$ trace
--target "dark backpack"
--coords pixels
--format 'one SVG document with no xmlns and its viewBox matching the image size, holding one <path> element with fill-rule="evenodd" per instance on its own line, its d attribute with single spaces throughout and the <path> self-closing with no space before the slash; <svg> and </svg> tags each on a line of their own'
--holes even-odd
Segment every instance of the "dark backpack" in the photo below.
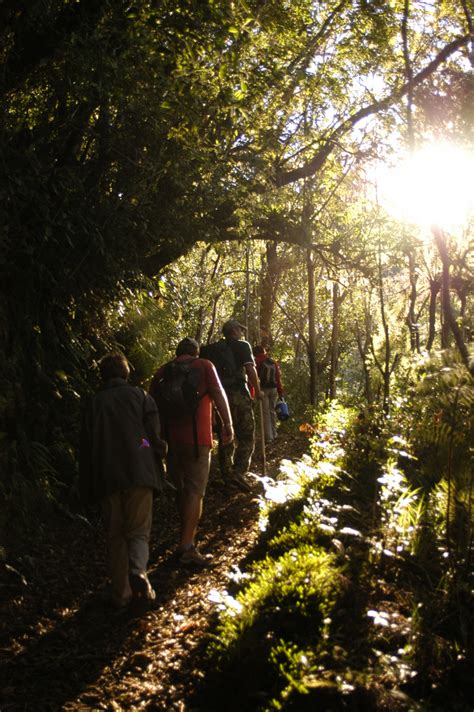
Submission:
<svg viewBox="0 0 474 712">
<path fill-rule="evenodd" d="M 259 371 L 260 386 L 263 388 L 273 388 L 277 387 L 276 374 L 276 364 L 274 360 L 268 357 L 260 364 Z"/>
<path fill-rule="evenodd" d="M 191 362 L 187 361 L 182 363 L 173 361 L 165 366 L 162 378 L 152 392 L 161 414 L 166 419 L 170 417 L 177 418 L 181 415 L 194 414 L 200 401 L 199 391 L 202 376 L 200 369 L 191 367 Z"/>
<path fill-rule="evenodd" d="M 191 415 L 193 432 L 194 452 L 196 460 L 199 456 L 196 414 L 197 408 L 201 397 L 199 393 L 202 377 L 201 369 L 191 367 L 192 361 L 180 362 L 172 361 L 164 366 L 163 377 L 150 393 L 157 403 L 163 423 L 165 440 L 169 440 L 169 422 L 171 418 L 178 419 L 183 416 Z"/>
<path fill-rule="evenodd" d="M 200 357 L 210 360 L 214 364 L 223 387 L 230 390 L 237 388 L 242 385 L 245 385 L 245 376 L 242 368 L 238 368 L 232 349 L 228 344 L 224 338 L 217 342 L 202 346 L 200 353 Z"/>
</svg>

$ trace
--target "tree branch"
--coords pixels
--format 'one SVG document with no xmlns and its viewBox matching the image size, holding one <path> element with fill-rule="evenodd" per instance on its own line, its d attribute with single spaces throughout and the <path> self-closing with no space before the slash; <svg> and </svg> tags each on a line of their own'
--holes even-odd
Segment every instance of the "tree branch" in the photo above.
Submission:
<svg viewBox="0 0 474 712">
<path fill-rule="evenodd" d="M 318 172 L 332 151 L 336 140 L 345 134 L 359 122 L 377 112 L 387 109 L 425 80 L 429 76 L 447 59 L 459 49 L 471 40 L 471 35 L 469 34 L 457 38 L 443 48 L 435 58 L 423 69 L 410 80 L 384 98 L 374 102 L 360 109 L 339 124 L 309 162 L 298 168 L 277 174 L 274 179 L 275 186 L 280 187 L 292 183 L 302 178 L 309 177 Z"/>
</svg>

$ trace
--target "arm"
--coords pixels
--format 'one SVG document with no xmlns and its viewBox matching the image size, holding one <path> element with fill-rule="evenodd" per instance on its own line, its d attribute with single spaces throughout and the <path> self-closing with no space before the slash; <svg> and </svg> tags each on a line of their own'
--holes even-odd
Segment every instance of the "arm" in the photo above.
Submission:
<svg viewBox="0 0 474 712">
<path fill-rule="evenodd" d="M 246 363 L 244 365 L 247 375 L 249 382 L 254 389 L 255 397 L 256 399 L 261 400 L 263 397 L 263 393 L 261 392 L 259 379 L 257 373 L 254 363 Z"/>
<path fill-rule="evenodd" d="M 145 398 L 143 418 L 145 430 L 151 445 L 155 453 L 158 458 L 164 458 L 167 453 L 167 442 L 160 437 L 161 426 L 158 411 L 154 400 L 149 394 L 145 394 Z"/>
<path fill-rule="evenodd" d="M 234 434 L 232 420 L 227 398 L 225 391 L 221 388 L 214 388 L 209 391 L 223 424 L 222 433 L 222 440 L 224 444 L 231 442 L 234 438 Z"/>
<path fill-rule="evenodd" d="M 227 396 L 218 376 L 215 366 L 208 360 L 204 361 L 206 370 L 206 384 L 207 392 L 211 398 L 223 423 L 220 436 L 224 445 L 233 440 L 234 434 L 231 414 Z"/>
<path fill-rule="evenodd" d="M 283 388 L 281 380 L 281 375 L 279 365 L 276 361 L 275 363 L 276 367 L 275 373 L 276 377 L 276 385 L 278 394 L 280 398 L 283 398 Z"/>
</svg>

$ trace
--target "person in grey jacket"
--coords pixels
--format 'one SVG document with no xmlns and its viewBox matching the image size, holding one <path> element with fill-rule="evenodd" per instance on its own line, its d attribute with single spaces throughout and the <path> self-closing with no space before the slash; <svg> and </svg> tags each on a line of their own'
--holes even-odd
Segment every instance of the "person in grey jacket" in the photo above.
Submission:
<svg viewBox="0 0 474 712">
<path fill-rule="evenodd" d="M 155 401 L 143 390 L 128 383 L 130 369 L 127 359 L 121 354 L 111 353 L 102 358 L 99 365 L 103 386 L 84 408 L 81 433 L 79 482 L 81 498 L 85 504 L 100 504 L 105 521 L 112 593 L 112 604 L 119 609 L 126 606 L 134 599 L 154 600 L 155 594 L 146 574 L 149 555 L 149 542 L 152 520 L 153 491 L 160 489 L 159 469 L 162 465 L 161 460 L 166 454 L 166 442 L 160 438 L 160 423 Z"/>
</svg>

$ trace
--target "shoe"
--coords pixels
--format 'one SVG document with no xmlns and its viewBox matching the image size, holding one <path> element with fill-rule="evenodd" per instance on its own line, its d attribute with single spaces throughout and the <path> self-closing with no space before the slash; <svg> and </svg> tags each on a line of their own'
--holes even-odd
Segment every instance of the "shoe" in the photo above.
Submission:
<svg viewBox="0 0 474 712">
<path fill-rule="evenodd" d="M 131 587 L 134 599 L 140 599 L 152 601 L 156 598 L 156 594 L 150 583 L 146 573 L 141 573 L 137 574 L 130 574 L 129 577 L 130 587 Z"/>
<path fill-rule="evenodd" d="M 129 606 L 126 610 L 131 618 L 138 618 L 153 610 L 157 609 L 159 605 L 156 598 L 133 598 Z"/>
<path fill-rule="evenodd" d="M 188 567 L 192 567 L 200 569 L 208 568 L 212 565 L 210 561 L 199 552 L 195 546 L 190 548 L 183 551 L 180 555 L 179 559 L 179 563 L 183 566 Z"/>
<path fill-rule="evenodd" d="M 146 573 L 142 572 L 137 574 L 129 574 L 129 580 L 133 595 L 130 605 L 128 609 L 132 618 L 137 618 L 154 609 L 157 605 L 156 594 L 150 583 Z"/>
<path fill-rule="evenodd" d="M 229 479 L 227 483 L 229 487 L 234 488 L 247 493 L 252 491 L 250 486 L 242 474 L 238 473 L 232 475 Z"/>
</svg>

